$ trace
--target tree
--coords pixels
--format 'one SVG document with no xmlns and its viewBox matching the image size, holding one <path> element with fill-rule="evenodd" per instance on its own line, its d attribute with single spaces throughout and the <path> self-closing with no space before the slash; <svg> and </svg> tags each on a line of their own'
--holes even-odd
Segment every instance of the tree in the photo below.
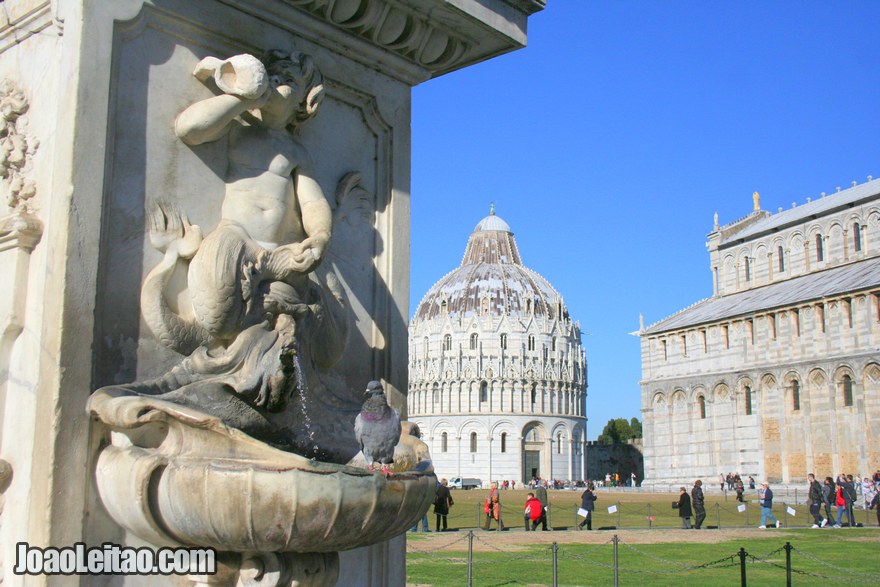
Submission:
<svg viewBox="0 0 880 587">
<path fill-rule="evenodd" d="M 624 418 L 610 419 L 601 433 L 598 438 L 598 442 L 605 444 L 621 444 L 633 439 L 642 437 L 642 428 L 641 423 L 636 417 L 629 421 Z"/>
<path fill-rule="evenodd" d="M 632 439 L 640 438 L 639 439 L 643 437 L 642 428 L 642 424 L 637 418 L 633 417 L 630 422 L 630 426 L 633 432 Z"/>
</svg>

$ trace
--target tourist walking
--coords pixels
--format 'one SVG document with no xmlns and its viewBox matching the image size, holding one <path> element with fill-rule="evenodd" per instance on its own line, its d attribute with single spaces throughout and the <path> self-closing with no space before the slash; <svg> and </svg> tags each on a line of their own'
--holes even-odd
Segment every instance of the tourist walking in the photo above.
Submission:
<svg viewBox="0 0 880 587">
<path fill-rule="evenodd" d="M 780 521 L 772 514 L 772 507 L 773 493 L 769 486 L 768 482 L 764 481 L 762 485 L 762 489 L 759 494 L 760 495 L 761 515 L 761 522 L 760 529 L 766 529 L 768 521 L 774 523 L 778 529 L 781 525 Z"/>
<path fill-rule="evenodd" d="M 842 528 L 842 516 L 845 512 L 849 527 L 854 527 L 853 520 L 850 516 L 850 512 L 847 506 L 847 502 L 845 494 L 846 492 L 844 485 L 840 483 L 837 486 L 835 502 L 837 510 L 837 516 L 834 528 Z"/>
<path fill-rule="evenodd" d="M 528 492 L 524 513 L 525 531 L 535 531 L 542 516 L 543 506 L 533 492 Z"/>
<path fill-rule="evenodd" d="M 693 509 L 695 516 L 694 529 L 701 529 L 701 526 L 706 517 L 706 512 L 704 502 L 704 494 L 702 488 L 702 483 L 699 479 L 694 482 L 694 486 L 691 493 Z"/>
<path fill-rule="evenodd" d="M 857 500 L 856 485 L 853 478 L 853 475 L 846 475 L 846 480 L 843 486 L 845 503 L 849 519 L 851 520 L 850 526 L 854 528 L 855 524 L 854 505 Z"/>
<path fill-rule="evenodd" d="M 547 514 L 549 506 L 549 500 L 546 487 L 542 484 L 537 487 L 534 493 L 536 498 L 540 502 L 541 506 L 539 522 L 542 524 L 542 531 L 548 531 L 548 521 Z"/>
<path fill-rule="evenodd" d="M 691 529 L 691 524 L 690 519 L 693 514 L 692 512 L 691 499 L 687 491 L 686 487 L 680 487 L 680 496 L 678 502 L 673 502 L 672 507 L 678 509 L 682 522 L 682 529 Z"/>
<path fill-rule="evenodd" d="M 822 487 L 823 491 L 823 498 L 825 511 L 827 520 L 833 520 L 834 518 L 832 514 L 832 507 L 835 503 L 836 497 L 836 487 L 831 477 L 827 476 Z"/>
<path fill-rule="evenodd" d="M 875 492 L 874 496 L 871 502 L 868 507 L 868 509 L 876 509 L 877 518 L 878 526 L 880 526 L 880 492 Z"/>
<path fill-rule="evenodd" d="M 440 533 L 442 524 L 442 531 L 447 531 L 447 518 L 450 508 L 454 503 L 451 493 L 448 487 L 448 482 L 445 478 L 440 481 L 435 498 L 434 505 L 434 512 L 436 516 L 436 531 Z"/>
<path fill-rule="evenodd" d="M 816 479 L 814 474 L 811 472 L 808 476 L 809 485 L 808 498 L 810 513 L 813 517 L 813 523 L 812 528 L 817 528 L 824 527 L 827 523 L 827 519 L 821 517 L 821 509 L 824 502 L 822 487 Z"/>
<path fill-rule="evenodd" d="M 485 530 L 489 530 L 493 520 L 497 522 L 497 528 L 499 531 L 503 528 L 502 524 L 500 496 L 497 482 L 492 482 L 490 488 L 490 492 L 484 506 L 484 512 L 486 516 L 484 527 Z"/>
<path fill-rule="evenodd" d="M 581 507 L 578 513 L 584 517 L 584 520 L 578 524 L 578 529 L 582 531 L 585 524 L 588 530 L 592 530 L 592 520 L 594 508 L 594 504 L 598 497 L 593 493 L 594 489 L 594 485 L 591 481 L 587 486 L 587 489 L 582 493 L 581 500 Z"/>
<path fill-rule="evenodd" d="M 743 499 L 744 491 L 744 487 L 743 483 L 741 479 L 737 479 L 735 482 L 736 501 L 744 503 L 744 497 Z"/>
</svg>

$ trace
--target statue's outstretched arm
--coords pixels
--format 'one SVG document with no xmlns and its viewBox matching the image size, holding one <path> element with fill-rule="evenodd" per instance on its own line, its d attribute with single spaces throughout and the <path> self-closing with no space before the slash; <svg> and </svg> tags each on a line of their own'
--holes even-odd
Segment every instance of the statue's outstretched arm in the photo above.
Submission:
<svg viewBox="0 0 880 587">
<path fill-rule="evenodd" d="M 226 94 L 216 96 L 194 103 L 183 111 L 175 120 L 175 134 L 186 144 L 192 146 L 217 140 L 227 133 L 233 120 L 246 111 L 261 106 L 264 102 L 264 98 L 247 99 L 231 95 Z"/>
<path fill-rule="evenodd" d="M 241 54 L 222 61 L 214 57 L 207 57 L 198 63 L 193 74 L 200 81 L 210 86 L 216 86 L 223 94 L 194 103 L 182 112 L 175 121 L 175 133 L 186 144 L 192 146 L 219 139 L 228 131 L 233 120 L 247 110 L 258 109 L 266 103 L 269 95 L 268 77 L 264 65 L 256 58 L 247 54 Z"/>
</svg>

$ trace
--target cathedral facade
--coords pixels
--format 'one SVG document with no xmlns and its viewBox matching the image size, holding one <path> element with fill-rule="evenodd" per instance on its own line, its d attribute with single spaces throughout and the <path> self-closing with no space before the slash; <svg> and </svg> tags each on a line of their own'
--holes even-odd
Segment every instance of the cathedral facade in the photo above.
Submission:
<svg viewBox="0 0 880 587">
<path fill-rule="evenodd" d="M 802 483 L 810 471 L 821 477 L 841 473 L 869 475 L 880 468 L 880 179 L 870 181 L 774 214 L 760 209 L 759 195 L 755 193 L 752 213 L 722 227 L 716 223 L 708 238 L 713 295 L 641 331 L 642 397 L 646 481 L 681 483 L 698 478 L 715 480 L 720 473 L 738 472 L 774 483 Z"/>
<path fill-rule="evenodd" d="M 581 345 L 579 324 L 572 320 L 560 294 L 541 276 L 523 265 L 511 228 L 492 211 L 471 233 L 461 265 L 438 281 L 422 299 L 409 326 L 409 362 L 408 419 L 419 426 L 425 442 L 429 445 L 438 477 L 480 478 L 484 485 L 492 481 L 526 482 L 534 478 L 569 480 L 584 479 L 586 416 L 586 358 Z"/>
</svg>

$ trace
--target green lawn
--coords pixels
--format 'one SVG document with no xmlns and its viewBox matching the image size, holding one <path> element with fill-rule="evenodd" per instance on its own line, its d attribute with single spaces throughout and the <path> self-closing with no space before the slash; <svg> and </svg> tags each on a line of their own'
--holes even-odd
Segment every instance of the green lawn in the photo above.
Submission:
<svg viewBox="0 0 880 587">
<path fill-rule="evenodd" d="M 786 506 L 780 500 L 774 504 L 774 512 L 790 530 L 784 534 L 760 532 L 710 544 L 674 541 L 681 523 L 671 505 L 676 495 L 600 491 L 593 528 L 604 528 L 602 544 L 588 544 L 577 541 L 582 534 L 569 529 L 575 524 L 580 492 L 551 491 L 551 524 L 558 532 L 542 535 L 558 542 L 557 559 L 558 584 L 566 586 L 613 585 L 614 528 L 640 529 L 650 534 L 652 544 L 628 544 L 623 538 L 618 545 L 619 585 L 657 586 L 680 585 L 688 581 L 707 586 L 740 585 L 740 547 L 747 551 L 746 573 L 749 585 L 786 585 L 784 543 L 792 543 L 793 585 L 814 585 L 843 584 L 880 586 L 880 534 L 874 512 L 855 510 L 858 522 L 869 522 L 869 528 L 813 530 L 806 506 L 793 504 L 796 516 L 783 515 Z M 552 585 L 552 544 L 528 544 L 529 535 L 522 531 L 522 513 L 526 490 L 501 492 L 502 516 L 511 533 L 474 532 L 473 584 L 477 586 Z M 467 585 L 467 535 L 483 518 L 481 503 L 488 492 L 484 491 L 453 491 L 455 502 L 449 520 L 450 528 L 459 530 L 442 535 L 444 540 L 418 533 L 408 533 L 407 584 L 458 587 Z M 734 499 L 717 493 L 706 495 L 708 515 L 705 525 L 725 529 L 756 528 L 761 514 L 754 495 L 747 495 L 747 513 L 738 512 Z M 523 537 L 514 548 L 501 538 L 516 533 Z M 606 507 L 616 505 L 618 513 L 609 514 Z M 428 512 L 433 531 L 434 515 Z"/>
<path fill-rule="evenodd" d="M 677 544 L 673 542 L 629 545 L 622 540 L 618 546 L 619 585 L 658 586 L 681 585 L 689 581 L 696 585 L 720 586 L 740 584 L 740 547 L 745 548 L 747 553 L 746 574 L 749 585 L 763 586 L 786 585 L 785 552 L 782 548 L 787 540 L 792 546 L 793 585 L 814 585 L 841 584 L 880 585 L 880 563 L 877 558 L 880 532 L 876 529 L 796 530 L 783 537 L 765 533 L 760 538 L 739 539 L 711 544 Z M 473 586 L 526 585 L 552 585 L 552 545 L 544 545 L 508 552 L 504 547 L 474 552 Z M 460 541 L 448 548 L 427 551 L 419 549 L 419 538 L 410 533 L 412 545 L 407 556 L 407 583 L 411 585 L 430 585 L 436 587 L 459 587 L 467 584 L 467 539 Z M 559 586 L 605 586 L 613 584 L 613 544 L 607 542 L 600 544 L 559 544 L 557 554 L 558 582 Z M 490 545 L 495 534 L 477 532 L 474 539 Z"/>
<path fill-rule="evenodd" d="M 593 527 L 610 529 L 677 528 L 682 524 L 676 510 L 672 509 L 671 502 L 678 499 L 678 494 L 651 494 L 632 492 L 598 490 Z M 704 526 L 727 528 L 757 527 L 760 522 L 760 509 L 755 492 L 747 492 L 745 501 L 746 512 L 737 511 L 738 502 L 731 495 L 727 497 L 719 493 L 707 493 L 706 498 L 707 517 Z M 488 493 L 486 490 L 452 491 L 455 502 L 448 517 L 449 527 L 455 529 L 476 529 L 483 520 L 482 505 Z M 576 513 L 580 505 L 580 491 L 550 491 L 549 496 L 551 506 L 549 518 L 551 525 L 558 529 L 572 528 L 579 520 Z M 518 528 L 522 525 L 522 516 L 527 490 L 501 491 L 502 517 L 506 525 Z M 774 503 L 773 513 L 788 527 L 807 527 L 813 523 L 806 505 L 791 504 L 796 513 L 793 517 L 786 513 L 787 504 L 784 497 L 777 497 Z M 877 521 L 875 513 L 858 508 L 855 512 L 857 522 L 876 527 Z M 432 530 L 435 522 L 433 512 L 429 511 L 429 519 Z M 608 507 L 613 505 L 618 509 L 617 513 L 608 513 Z"/>
</svg>

